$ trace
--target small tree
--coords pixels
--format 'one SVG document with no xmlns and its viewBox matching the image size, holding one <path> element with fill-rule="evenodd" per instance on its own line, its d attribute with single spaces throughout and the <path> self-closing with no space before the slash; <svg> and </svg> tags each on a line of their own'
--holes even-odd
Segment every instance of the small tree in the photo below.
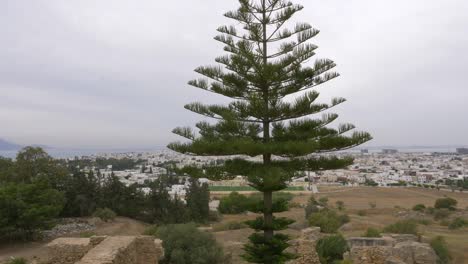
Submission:
<svg viewBox="0 0 468 264">
<path fill-rule="evenodd" d="M 446 198 L 440 198 L 436 200 L 434 207 L 437 209 L 444 209 L 455 210 L 458 202 L 454 199 L 449 197 L 444 197 Z"/>
<path fill-rule="evenodd" d="M 50 188 L 46 182 L 38 182 L 33 184 L 19 184 L 11 183 L 4 186 L 0 187 L 0 239 L 30 239 L 35 232 L 45 229 L 50 228 L 52 219 L 58 216 L 63 207 L 64 202 L 64 198 L 62 194 L 56 190 Z"/>
<path fill-rule="evenodd" d="M 190 182 L 190 186 L 186 196 L 188 212 L 190 213 L 191 220 L 196 222 L 201 223 L 208 221 L 209 215 L 209 208 L 210 194 L 209 189 L 207 184 L 200 184 L 197 179 L 191 178 Z"/>
<path fill-rule="evenodd" d="M 307 23 L 299 23 L 291 29 L 285 28 L 291 18 L 304 8 L 285 0 L 239 0 L 240 8 L 224 15 L 242 27 L 222 26 L 217 30 L 222 34 L 215 39 L 226 45 L 224 50 L 230 54 L 215 59 L 228 71 L 219 66 L 197 68 L 196 72 L 207 77 L 189 82 L 192 86 L 234 99 L 229 105 L 206 105 L 197 102 L 184 106 L 189 110 L 207 117 L 217 119 L 217 123 L 201 122 L 196 125 L 199 130 L 199 136 L 190 128 L 176 128 L 173 132 L 192 141 L 187 143 L 171 143 L 168 148 L 182 153 L 209 156 L 223 156 L 244 155 L 263 158 L 261 163 L 240 158 L 233 158 L 218 166 L 214 165 L 203 168 L 187 168 L 186 172 L 195 177 L 210 177 L 214 179 L 230 179 L 238 175 L 246 176 L 251 186 L 263 193 L 263 206 L 256 212 L 264 215 L 249 223 L 250 227 L 257 231 L 249 237 L 250 243 L 245 246 L 246 253 L 244 257 L 247 261 L 257 263 L 283 263 L 293 258 L 292 254 L 285 252 L 290 237 L 274 232 L 286 229 L 292 220 L 274 216 L 274 214 L 286 210 L 283 206 L 276 206 L 273 202 L 272 193 L 286 188 L 289 181 L 296 175 L 295 171 L 316 171 L 342 168 L 352 164 L 352 158 L 340 158 L 332 156 L 319 156 L 320 153 L 337 151 L 354 147 L 370 140 L 371 136 L 367 133 L 355 132 L 350 135 L 344 134 L 354 129 L 354 125 L 348 124 L 340 125 L 336 130 L 326 126 L 338 118 L 338 114 L 326 114 L 320 119 L 312 119 L 307 116 L 321 113 L 344 102 L 344 98 L 334 98 L 330 104 L 317 103 L 319 92 L 310 89 L 336 78 L 339 74 L 329 71 L 336 66 L 332 60 L 320 59 L 309 65 L 304 64 L 315 55 L 316 46 L 307 42 L 320 32 Z M 292 37 L 297 40 L 288 41 Z"/>
</svg>

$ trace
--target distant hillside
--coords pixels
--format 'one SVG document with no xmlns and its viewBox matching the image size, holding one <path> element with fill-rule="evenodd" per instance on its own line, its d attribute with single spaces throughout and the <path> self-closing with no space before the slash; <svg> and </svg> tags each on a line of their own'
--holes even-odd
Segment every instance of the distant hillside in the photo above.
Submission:
<svg viewBox="0 0 468 264">
<path fill-rule="evenodd" d="M 22 148 L 22 146 L 11 142 L 5 141 L 7 140 L 0 139 L 0 150 L 17 150 Z"/>
</svg>

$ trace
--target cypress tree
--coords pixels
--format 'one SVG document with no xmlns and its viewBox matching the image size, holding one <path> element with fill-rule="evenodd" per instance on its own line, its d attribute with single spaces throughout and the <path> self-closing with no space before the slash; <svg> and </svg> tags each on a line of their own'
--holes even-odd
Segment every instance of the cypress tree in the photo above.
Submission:
<svg viewBox="0 0 468 264">
<path fill-rule="evenodd" d="M 320 154 L 351 148 L 370 140 L 371 136 L 364 132 L 349 132 L 355 128 L 350 124 L 343 124 L 333 128 L 327 126 L 338 118 L 337 114 L 323 112 L 344 102 L 344 98 L 335 98 L 328 104 L 315 102 L 319 94 L 314 88 L 339 76 L 331 70 L 337 65 L 329 59 L 318 59 L 308 64 L 318 47 L 308 42 L 320 32 L 307 23 L 298 23 L 289 29 L 284 25 L 304 7 L 285 0 L 239 0 L 240 8 L 225 14 L 227 18 L 234 19 L 237 26 L 223 26 L 218 28 L 220 35 L 214 38 L 223 44 L 227 54 L 216 59 L 217 66 L 199 67 L 195 71 L 204 77 L 188 82 L 192 86 L 231 98 L 232 102 L 227 105 L 205 105 L 198 102 L 185 105 L 186 109 L 215 120 L 217 122 L 197 122 L 198 133 L 188 127 L 175 128 L 172 132 L 190 141 L 171 143 L 167 147 L 180 153 L 205 156 L 230 156 L 229 160 L 220 165 L 184 168 L 185 172 L 194 177 L 205 177 L 213 179 L 230 179 L 238 175 L 246 176 L 251 186 L 263 193 L 263 202 L 252 210 L 263 215 L 248 223 L 256 232 L 249 237 L 250 242 L 244 247 L 246 260 L 253 263 L 283 263 L 295 257 L 284 250 L 288 247 L 288 236 L 277 232 L 286 229 L 293 221 L 287 218 L 275 217 L 273 214 L 287 210 L 286 203 L 279 201 L 274 203 L 272 197 L 273 192 L 284 190 L 296 171 L 316 171 L 342 168 L 352 164 L 352 159 Z M 322 118 L 312 117 L 322 112 Z"/>
</svg>

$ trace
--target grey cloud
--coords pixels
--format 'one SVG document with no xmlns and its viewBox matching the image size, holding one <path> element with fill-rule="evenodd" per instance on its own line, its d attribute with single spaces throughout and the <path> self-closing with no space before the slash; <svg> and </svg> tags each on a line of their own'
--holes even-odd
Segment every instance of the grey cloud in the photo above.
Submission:
<svg viewBox="0 0 468 264">
<path fill-rule="evenodd" d="M 212 64 L 215 57 L 224 53 L 221 45 L 213 40 L 217 26 L 232 23 L 221 16 L 224 12 L 237 6 L 236 1 L 203 0 L 176 2 L 115 0 L 95 1 L 47 1 L 5 0 L 0 5 L 0 44 L 0 136 L 23 144 L 34 143 L 62 146 L 96 146 L 119 147 L 164 145 L 175 138 L 169 131 L 176 126 L 193 124 L 202 118 L 184 110 L 183 105 L 194 100 L 206 102 L 225 102 L 225 98 L 197 90 L 186 85 L 187 81 L 196 76 L 192 70 L 199 65 Z M 319 88 L 325 101 L 334 96 L 344 96 L 350 101 L 336 109 L 342 122 L 353 122 L 360 129 L 370 131 L 376 139 L 370 145 L 430 145 L 467 144 L 468 123 L 466 121 L 468 90 L 464 87 L 467 82 L 468 54 L 465 50 L 468 45 L 468 2 L 463 0 L 431 1 L 423 0 L 405 1 L 361 0 L 345 1 L 332 0 L 328 1 L 297 1 L 306 7 L 296 20 L 310 22 L 322 31 L 314 41 L 319 46 L 318 57 L 327 57 L 336 60 L 341 77 Z"/>
</svg>

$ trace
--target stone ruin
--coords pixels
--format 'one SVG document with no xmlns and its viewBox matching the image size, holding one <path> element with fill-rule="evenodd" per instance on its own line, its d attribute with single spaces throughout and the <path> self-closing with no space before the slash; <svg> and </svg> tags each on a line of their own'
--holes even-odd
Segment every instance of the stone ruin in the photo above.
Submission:
<svg viewBox="0 0 468 264">
<path fill-rule="evenodd" d="M 352 261 L 352 263 L 367 264 L 437 264 L 437 256 L 429 244 L 418 242 L 418 237 L 413 235 L 395 234 L 384 234 L 382 238 L 355 237 L 347 239 L 349 252 L 345 253 L 344 258 Z M 315 250 L 316 242 L 321 238 L 328 235 L 320 233 L 320 228 L 313 227 L 302 230 L 300 237 L 292 242 L 291 252 L 297 254 L 298 258 L 287 263 L 289 264 L 320 264 L 319 258 Z"/>
<path fill-rule="evenodd" d="M 149 236 L 94 236 L 90 238 L 57 238 L 46 246 L 48 258 L 43 264 L 157 264 L 162 257 L 164 253 L 162 245 L 162 241 Z"/>
<path fill-rule="evenodd" d="M 352 263 L 373 264 L 437 264 L 437 256 L 429 244 L 418 242 L 418 237 L 413 235 L 384 234 L 382 238 L 378 238 L 356 237 L 347 239 L 350 250 L 344 257 L 351 260 L 354 262 Z"/>
<path fill-rule="evenodd" d="M 94 236 L 90 238 L 59 238 L 53 241 L 46 246 L 49 258 L 44 264 L 157 264 L 164 254 L 162 241 L 149 236 Z M 418 242 L 418 237 L 411 235 L 384 234 L 382 238 L 353 237 L 348 239 L 349 252 L 345 253 L 344 258 L 360 264 L 437 264 L 437 256 L 429 244 Z M 300 237 L 292 241 L 290 251 L 300 257 L 287 264 L 320 264 L 319 258 L 315 249 L 316 242 L 321 238 L 327 235 L 320 232 L 320 228 L 314 227 L 302 230 Z"/>
</svg>

